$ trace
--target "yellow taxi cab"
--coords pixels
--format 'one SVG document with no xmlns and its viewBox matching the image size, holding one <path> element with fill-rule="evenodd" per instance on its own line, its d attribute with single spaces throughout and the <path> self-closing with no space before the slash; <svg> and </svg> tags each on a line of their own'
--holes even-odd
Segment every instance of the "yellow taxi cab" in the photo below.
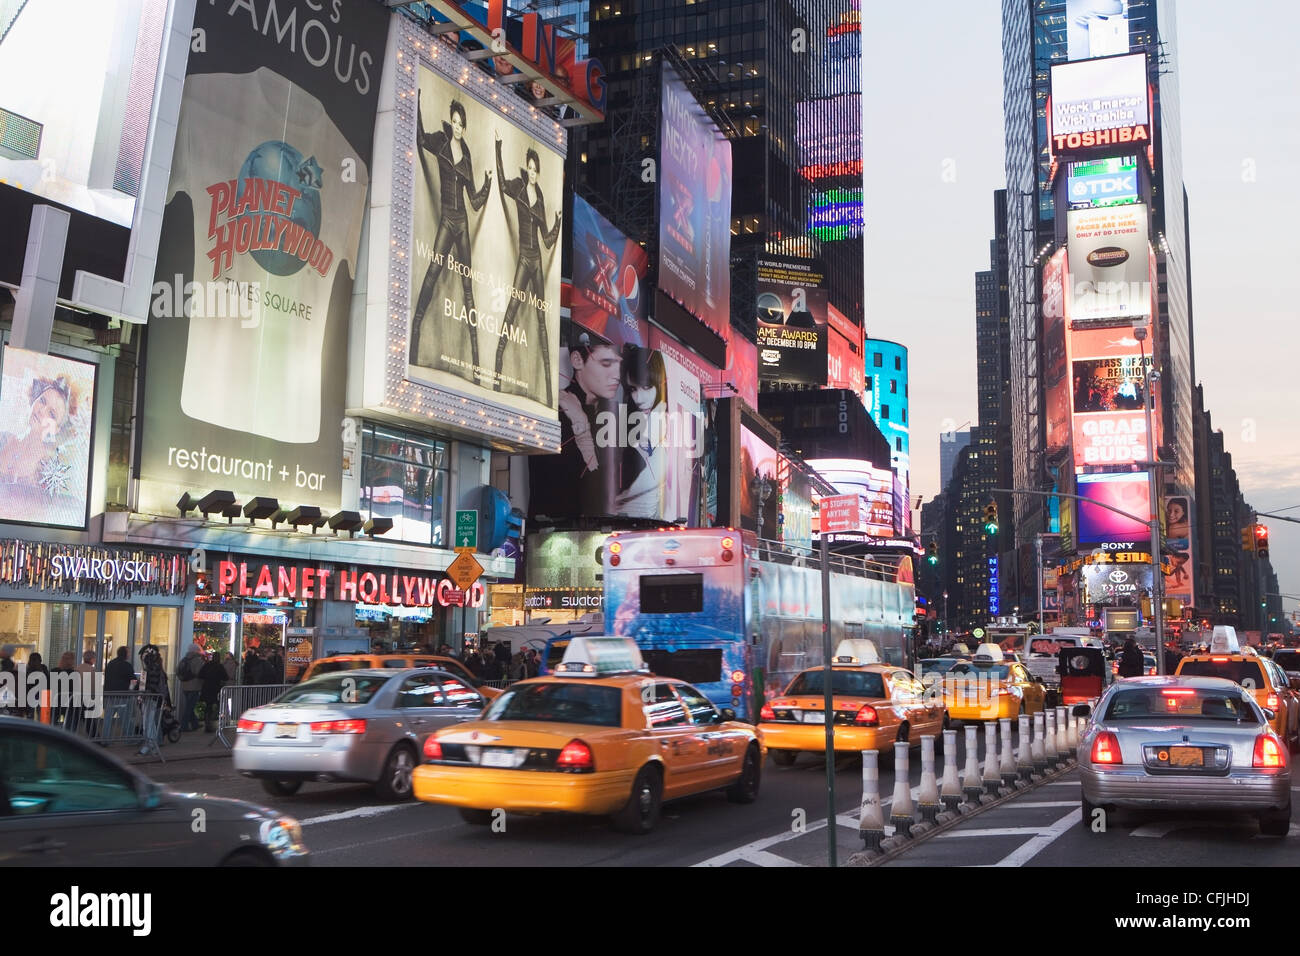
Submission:
<svg viewBox="0 0 1300 956">
<path fill-rule="evenodd" d="M 1043 710 L 1045 705 L 1046 689 L 1043 683 L 1035 677 L 1016 659 L 1007 658 L 997 644 L 984 644 L 979 646 L 971 661 L 957 663 L 942 676 L 943 703 L 951 720 L 982 721 L 1014 718 L 1022 714 L 1033 714 Z M 936 693 L 941 684 L 936 682 L 931 691 Z"/>
<path fill-rule="evenodd" d="M 494 811 L 537 813 L 562 812 L 611 816 L 616 830 L 641 834 L 651 831 L 658 819 L 662 802 L 722 788 L 731 802 L 750 803 L 757 798 L 765 749 L 760 735 L 753 725 L 735 721 L 731 710 L 719 710 L 700 691 L 683 681 L 650 675 L 634 643 L 623 638 L 581 637 L 572 639 L 555 674 L 516 682 L 488 707 L 479 720 L 440 730 L 426 739 L 423 763 L 413 771 L 414 793 L 420 801 L 458 807 L 463 819 L 472 824 L 491 824 Z"/>
<path fill-rule="evenodd" d="M 1270 725 L 1279 738 L 1287 742 L 1293 752 L 1300 751 L 1300 695 L 1292 689 L 1285 673 L 1274 662 L 1255 653 L 1253 648 L 1241 648 L 1234 628 L 1230 626 L 1215 626 L 1208 652 L 1188 655 L 1180 660 L 1175 673 L 1180 676 L 1212 676 L 1232 680 L 1251 692 L 1259 706 L 1273 713 Z"/>
<path fill-rule="evenodd" d="M 870 641 L 843 641 L 831 661 L 831 685 L 835 752 L 889 751 L 897 740 L 919 744 L 921 736 L 937 734 L 947 725 L 947 716 L 941 702 L 931 697 L 927 701 L 922 683 L 908 670 L 879 662 L 878 654 Z M 775 764 L 783 766 L 793 765 L 800 752 L 826 753 L 825 669 L 821 666 L 800 672 L 780 695 L 761 707 L 759 730 Z"/>
<path fill-rule="evenodd" d="M 331 656 L 311 661 L 300 680 L 304 681 L 325 674 L 345 670 L 378 669 L 397 669 L 431 667 L 449 672 L 467 683 L 490 702 L 502 693 L 501 689 L 493 687 L 473 675 L 464 664 L 453 658 L 432 654 L 390 654 L 364 653 Z"/>
</svg>

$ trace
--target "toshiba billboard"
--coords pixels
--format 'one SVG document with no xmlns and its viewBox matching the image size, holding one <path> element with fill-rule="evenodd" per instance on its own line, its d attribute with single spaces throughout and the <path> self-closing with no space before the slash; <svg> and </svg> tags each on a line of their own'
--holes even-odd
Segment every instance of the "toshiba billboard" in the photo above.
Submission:
<svg viewBox="0 0 1300 956">
<path fill-rule="evenodd" d="M 1052 65 L 1051 70 L 1050 141 L 1055 155 L 1073 155 L 1116 152 L 1118 147 L 1126 147 L 1135 152 L 1151 142 L 1151 109 L 1145 52 Z"/>
</svg>

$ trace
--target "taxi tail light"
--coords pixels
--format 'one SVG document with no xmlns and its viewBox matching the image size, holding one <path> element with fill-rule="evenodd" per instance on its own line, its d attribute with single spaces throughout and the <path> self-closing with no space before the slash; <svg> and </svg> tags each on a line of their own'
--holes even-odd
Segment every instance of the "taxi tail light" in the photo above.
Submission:
<svg viewBox="0 0 1300 956">
<path fill-rule="evenodd" d="M 857 725 L 866 726 L 877 726 L 879 721 L 876 709 L 870 705 L 864 705 L 858 709 L 853 722 Z"/>
<path fill-rule="evenodd" d="M 1099 733 L 1093 744 L 1091 752 L 1091 761 L 1095 764 L 1122 764 L 1122 757 L 1118 740 L 1114 733 L 1108 731 Z"/>
<path fill-rule="evenodd" d="M 440 743 L 435 737 L 431 736 L 426 739 L 423 748 L 423 752 L 426 759 L 431 760 L 439 760 L 443 759 L 443 751 Z"/>
<path fill-rule="evenodd" d="M 264 725 L 263 722 L 240 718 L 237 725 L 237 733 L 261 734 Z"/>
<path fill-rule="evenodd" d="M 1286 759 L 1279 740 L 1271 734 L 1262 734 L 1256 738 L 1252 764 L 1253 768 L 1280 769 L 1286 767 Z"/>
<path fill-rule="evenodd" d="M 562 748 L 556 760 L 557 769 L 570 772 L 591 772 L 595 771 L 594 757 L 590 748 L 585 742 L 577 739 L 571 741 Z"/>
<path fill-rule="evenodd" d="M 342 720 L 311 722 L 310 727 L 312 734 L 364 734 L 366 729 L 366 721 L 362 719 L 346 719 Z"/>
<path fill-rule="evenodd" d="M 760 714 L 760 720 L 775 720 L 775 713 L 771 704 L 764 704 L 761 709 Z"/>
<path fill-rule="evenodd" d="M 1266 700 L 1265 706 L 1269 709 L 1276 711 L 1280 708 L 1280 697 L 1276 694 L 1270 693 Z"/>
</svg>

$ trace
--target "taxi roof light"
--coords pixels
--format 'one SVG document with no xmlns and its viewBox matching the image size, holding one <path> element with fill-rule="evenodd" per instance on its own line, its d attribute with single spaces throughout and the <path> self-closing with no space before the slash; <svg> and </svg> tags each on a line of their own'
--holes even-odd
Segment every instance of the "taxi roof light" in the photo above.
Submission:
<svg viewBox="0 0 1300 956">
<path fill-rule="evenodd" d="M 871 664 L 880 663 L 879 651 L 873 641 L 861 638 L 841 639 L 832 658 L 837 661 L 840 657 L 856 658 L 856 663 L 863 664 Z"/>
<path fill-rule="evenodd" d="M 978 662 L 983 663 L 998 663 L 1004 661 L 1004 654 L 1000 645 L 992 643 L 983 643 L 978 646 L 973 659 Z"/>
<path fill-rule="evenodd" d="M 1215 654 L 1241 654 L 1241 647 L 1234 627 L 1221 625 L 1214 628 L 1209 650 Z"/>
<path fill-rule="evenodd" d="M 631 673 L 650 673 L 635 642 L 631 638 L 608 636 L 575 636 L 570 640 L 556 673 L 571 676 L 595 677 Z"/>
</svg>

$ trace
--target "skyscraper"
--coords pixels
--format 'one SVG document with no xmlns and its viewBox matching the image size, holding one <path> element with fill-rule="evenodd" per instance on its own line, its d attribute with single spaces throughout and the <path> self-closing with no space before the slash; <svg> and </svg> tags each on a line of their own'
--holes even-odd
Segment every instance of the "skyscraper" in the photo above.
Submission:
<svg viewBox="0 0 1300 956">
<path fill-rule="evenodd" d="M 940 487 L 945 489 L 951 479 L 957 456 L 961 450 L 971 444 L 972 436 L 972 430 L 968 428 L 962 430 L 942 433 L 940 439 L 940 470 L 941 474 Z"/>
</svg>

